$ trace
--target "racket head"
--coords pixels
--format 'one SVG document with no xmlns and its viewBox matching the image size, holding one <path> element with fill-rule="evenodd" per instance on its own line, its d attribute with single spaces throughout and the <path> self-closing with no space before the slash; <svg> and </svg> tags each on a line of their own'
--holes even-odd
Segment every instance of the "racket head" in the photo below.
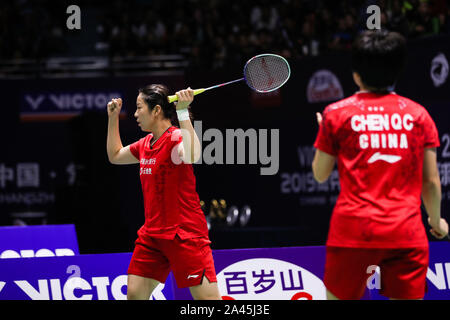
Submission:
<svg viewBox="0 0 450 320">
<path fill-rule="evenodd" d="M 255 56 L 248 60 L 244 67 L 244 78 L 248 86 L 255 91 L 263 93 L 274 91 L 280 88 L 287 82 L 290 77 L 291 71 L 288 61 L 283 57 L 275 54 L 266 53 Z"/>
</svg>

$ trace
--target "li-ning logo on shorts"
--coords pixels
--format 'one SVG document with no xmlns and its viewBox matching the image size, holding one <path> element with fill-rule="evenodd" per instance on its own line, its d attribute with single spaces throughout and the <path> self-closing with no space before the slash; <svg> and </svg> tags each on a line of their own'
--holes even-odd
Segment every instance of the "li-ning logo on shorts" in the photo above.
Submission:
<svg viewBox="0 0 450 320">
<path fill-rule="evenodd" d="M 198 275 L 189 275 L 188 274 L 187 279 L 191 279 L 192 278 L 194 279 L 200 276 Z"/>
</svg>

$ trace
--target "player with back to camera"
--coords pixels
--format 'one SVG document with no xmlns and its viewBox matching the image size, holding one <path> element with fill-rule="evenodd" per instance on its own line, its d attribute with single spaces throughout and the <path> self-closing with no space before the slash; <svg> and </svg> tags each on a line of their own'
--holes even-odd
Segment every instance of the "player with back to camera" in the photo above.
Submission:
<svg viewBox="0 0 450 320">
<path fill-rule="evenodd" d="M 380 294 L 392 299 L 423 299 L 426 289 L 426 277 L 429 260 L 429 245 L 421 214 L 421 195 L 427 213 L 432 235 L 440 240 L 448 234 L 448 223 L 440 216 L 441 188 L 437 162 L 436 149 L 439 145 L 438 133 L 434 122 L 424 107 L 391 91 L 405 63 L 406 57 L 406 41 L 400 34 L 386 31 L 366 31 L 359 35 L 353 44 L 352 55 L 353 78 L 360 90 L 350 97 L 327 106 L 322 114 L 316 113 L 319 130 L 314 146 L 316 150 L 312 165 L 314 177 L 319 182 L 324 182 L 330 175 L 337 160 L 341 190 L 332 214 L 326 247 L 326 258 L 324 280 L 328 299 L 360 299 L 364 293 L 368 277 L 373 274 L 369 266 L 379 266 L 381 281 Z"/>
<path fill-rule="evenodd" d="M 128 271 L 127 298 L 148 300 L 159 282 L 163 284 L 172 269 L 178 288 L 189 287 L 194 299 L 221 299 L 218 289 L 216 276 L 205 217 L 200 205 L 192 163 L 198 160 L 201 152 L 198 138 L 192 126 L 188 109 L 194 98 L 193 89 L 177 91 L 178 101 L 176 105 L 167 101 L 168 91 L 167 86 L 155 84 L 140 89 L 136 102 L 136 111 L 134 115 L 141 130 L 150 133 L 143 138 L 123 148 L 119 132 L 119 115 L 122 105 L 122 99 L 112 99 L 108 104 L 108 118 L 107 150 L 109 161 L 114 164 L 140 164 L 140 177 L 144 199 L 145 223 L 139 230 Z M 177 116 L 181 129 L 174 126 Z"/>
</svg>

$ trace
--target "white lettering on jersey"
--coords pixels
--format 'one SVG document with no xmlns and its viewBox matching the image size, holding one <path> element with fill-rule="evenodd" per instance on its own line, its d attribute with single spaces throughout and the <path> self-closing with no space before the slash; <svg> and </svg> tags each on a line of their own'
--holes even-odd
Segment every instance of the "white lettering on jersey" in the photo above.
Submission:
<svg viewBox="0 0 450 320">
<path fill-rule="evenodd" d="M 152 158 L 146 159 L 148 158 L 143 158 L 140 160 L 140 164 L 143 165 L 152 165 L 156 164 L 156 158 Z M 140 169 L 140 175 L 145 175 L 152 174 L 152 168 L 148 168 L 142 167 Z"/>
<path fill-rule="evenodd" d="M 396 130 L 400 130 L 404 129 L 410 132 L 413 128 L 413 117 L 409 114 L 405 114 L 403 117 L 396 113 L 393 113 L 390 118 L 388 114 L 381 115 L 381 114 L 355 115 L 351 117 L 351 126 L 352 130 L 356 132 L 375 131 L 383 131 L 392 129 Z"/>
<path fill-rule="evenodd" d="M 393 130 L 398 131 L 402 130 L 411 131 L 414 126 L 414 120 L 411 114 L 407 114 L 401 115 L 397 113 L 391 114 L 393 115 L 384 114 L 352 115 L 350 122 L 351 127 L 354 132 L 371 132 L 369 133 L 362 133 L 359 137 L 359 145 L 361 149 L 408 149 L 408 141 L 406 133 L 381 133 L 384 131 Z M 390 163 L 396 162 L 401 159 L 391 162 L 392 158 L 385 158 L 382 154 L 380 158 L 374 158 L 368 163 L 372 163 L 378 160 L 383 160 Z M 370 110 L 383 111 L 384 107 L 370 107 Z M 379 154 L 375 153 L 374 156 Z"/>
<path fill-rule="evenodd" d="M 370 147 L 372 149 L 381 149 L 379 148 L 388 149 L 408 149 L 408 143 L 406 134 L 403 133 L 399 135 L 396 133 L 387 133 L 389 134 L 381 133 L 374 133 L 369 135 L 367 134 L 361 134 L 359 137 L 359 144 L 361 149 L 366 149 Z"/>
<path fill-rule="evenodd" d="M 147 165 L 156 164 L 156 158 L 151 158 L 149 159 L 143 158 L 140 160 L 140 164 L 143 165 Z"/>
<path fill-rule="evenodd" d="M 145 175 L 152 174 L 152 169 L 150 168 L 140 168 L 140 175 Z"/>
</svg>

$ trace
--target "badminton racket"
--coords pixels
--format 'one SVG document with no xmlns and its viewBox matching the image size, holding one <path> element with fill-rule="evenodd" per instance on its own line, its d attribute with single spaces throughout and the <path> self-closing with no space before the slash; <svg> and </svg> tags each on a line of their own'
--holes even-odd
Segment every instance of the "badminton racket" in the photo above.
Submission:
<svg viewBox="0 0 450 320">
<path fill-rule="evenodd" d="M 196 89 L 194 91 L 194 95 L 198 94 L 234 83 L 244 81 L 251 89 L 261 93 L 271 92 L 276 90 L 283 86 L 288 81 L 291 72 L 290 67 L 286 59 L 278 55 L 272 54 L 262 54 L 255 56 L 247 61 L 244 67 L 243 74 L 244 77 L 239 79 L 223 83 L 206 88 Z M 169 104 L 179 99 L 175 94 L 168 97 Z"/>
</svg>

